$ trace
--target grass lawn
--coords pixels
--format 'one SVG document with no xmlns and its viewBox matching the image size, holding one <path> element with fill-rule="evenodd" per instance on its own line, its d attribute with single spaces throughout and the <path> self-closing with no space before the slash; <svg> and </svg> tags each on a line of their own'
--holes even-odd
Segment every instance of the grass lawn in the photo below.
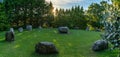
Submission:
<svg viewBox="0 0 120 57">
<path fill-rule="evenodd" d="M 0 32 L 0 57 L 117 57 L 117 50 L 113 51 L 107 50 L 99 52 L 93 52 L 91 49 L 92 46 L 94 42 L 95 41 L 99 39 L 101 39 L 99 35 L 100 35 L 100 32 L 87 31 L 79 30 L 70 30 L 70 33 L 68 34 L 59 34 L 57 31 L 57 29 L 46 29 L 38 30 L 40 29 L 35 29 L 32 31 L 25 31 L 21 33 L 20 33 L 16 31 L 15 34 L 15 41 L 13 42 L 6 42 L 4 41 L 5 37 L 4 38 L 5 32 Z M 60 53 L 55 55 L 42 55 L 36 54 L 34 48 L 36 43 L 40 42 L 42 41 L 46 41 L 53 42 L 58 49 Z"/>
</svg>

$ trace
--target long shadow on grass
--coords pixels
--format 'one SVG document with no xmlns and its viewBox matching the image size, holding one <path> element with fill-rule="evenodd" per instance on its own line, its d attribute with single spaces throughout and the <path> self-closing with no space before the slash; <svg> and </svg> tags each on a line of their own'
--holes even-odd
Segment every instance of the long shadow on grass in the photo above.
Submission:
<svg viewBox="0 0 120 57">
<path fill-rule="evenodd" d="M 15 41 L 11 41 L 9 42 L 4 39 L 5 40 L 0 40 L 0 44 L 4 44 L 13 43 Z"/>
<path fill-rule="evenodd" d="M 116 51 L 108 49 L 107 50 L 96 52 L 94 53 L 100 56 L 100 54 L 101 54 L 107 57 L 119 57 L 118 54 L 119 56 L 119 51 Z"/>
<path fill-rule="evenodd" d="M 3 40 L 0 40 L 0 43 L 5 43 L 7 41 Z"/>
<path fill-rule="evenodd" d="M 34 53 L 31 54 L 32 57 L 59 57 L 59 54 L 39 54 L 34 52 Z"/>
</svg>

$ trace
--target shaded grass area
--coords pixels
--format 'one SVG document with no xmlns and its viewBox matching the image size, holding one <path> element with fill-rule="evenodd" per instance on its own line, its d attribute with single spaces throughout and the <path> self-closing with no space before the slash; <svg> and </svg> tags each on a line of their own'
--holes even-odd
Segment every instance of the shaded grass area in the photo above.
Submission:
<svg viewBox="0 0 120 57">
<path fill-rule="evenodd" d="M 57 29 L 41 29 L 43 30 L 37 29 L 32 30 L 34 31 L 25 31 L 21 33 L 17 32 L 16 30 L 15 35 L 15 41 L 13 42 L 8 42 L 4 41 L 5 37 L 4 38 L 5 32 L 0 32 L 0 57 L 117 57 L 117 50 L 112 51 L 108 50 L 103 51 L 99 52 L 93 52 L 91 49 L 91 48 L 93 44 L 96 40 L 101 39 L 99 35 L 100 35 L 100 32 L 87 31 L 79 30 L 70 30 L 70 33 L 68 34 L 59 34 L 57 31 Z M 35 44 L 39 42 L 41 42 L 42 41 L 46 41 L 53 42 L 58 49 L 59 50 L 59 54 L 51 55 L 44 55 L 36 54 L 35 51 Z"/>
</svg>

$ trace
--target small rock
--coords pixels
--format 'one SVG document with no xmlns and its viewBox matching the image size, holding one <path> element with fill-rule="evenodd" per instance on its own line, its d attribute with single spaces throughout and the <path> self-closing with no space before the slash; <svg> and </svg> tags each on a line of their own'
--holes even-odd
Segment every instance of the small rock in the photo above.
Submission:
<svg viewBox="0 0 120 57">
<path fill-rule="evenodd" d="M 30 31 L 32 30 L 32 25 L 27 25 L 26 28 L 29 32 Z"/>
<path fill-rule="evenodd" d="M 95 31 L 100 32 L 101 32 L 101 29 L 100 29 L 96 27 L 95 30 Z"/>
<path fill-rule="evenodd" d="M 39 25 L 39 29 L 42 29 L 41 25 L 40 27 Z"/>
<path fill-rule="evenodd" d="M 74 27 L 74 29 L 79 29 L 79 27 Z"/>
<path fill-rule="evenodd" d="M 21 27 L 19 28 L 18 29 L 19 32 L 23 32 L 23 28 Z"/>
</svg>

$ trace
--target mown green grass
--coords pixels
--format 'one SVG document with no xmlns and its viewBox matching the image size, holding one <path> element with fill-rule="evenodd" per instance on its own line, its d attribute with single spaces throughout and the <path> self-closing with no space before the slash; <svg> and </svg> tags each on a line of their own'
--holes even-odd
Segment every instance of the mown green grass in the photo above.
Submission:
<svg viewBox="0 0 120 57">
<path fill-rule="evenodd" d="M 117 57 L 117 51 L 113 51 L 107 50 L 99 52 L 93 52 L 91 49 L 91 48 L 93 44 L 96 40 L 101 39 L 100 36 L 100 32 L 87 31 L 79 30 L 70 30 L 70 33 L 68 34 L 59 34 L 57 31 L 57 29 L 41 29 L 43 30 L 37 29 L 32 30 L 34 31 L 25 31 L 21 33 L 20 33 L 16 31 L 15 34 L 15 41 L 13 42 L 8 42 L 4 41 L 5 37 L 5 32 L 0 32 L 0 57 Z M 36 54 L 35 52 L 35 48 L 34 48 L 36 43 L 40 42 L 42 41 L 46 41 L 53 42 L 58 49 L 59 50 L 59 54 L 51 55 L 44 55 Z"/>
</svg>

